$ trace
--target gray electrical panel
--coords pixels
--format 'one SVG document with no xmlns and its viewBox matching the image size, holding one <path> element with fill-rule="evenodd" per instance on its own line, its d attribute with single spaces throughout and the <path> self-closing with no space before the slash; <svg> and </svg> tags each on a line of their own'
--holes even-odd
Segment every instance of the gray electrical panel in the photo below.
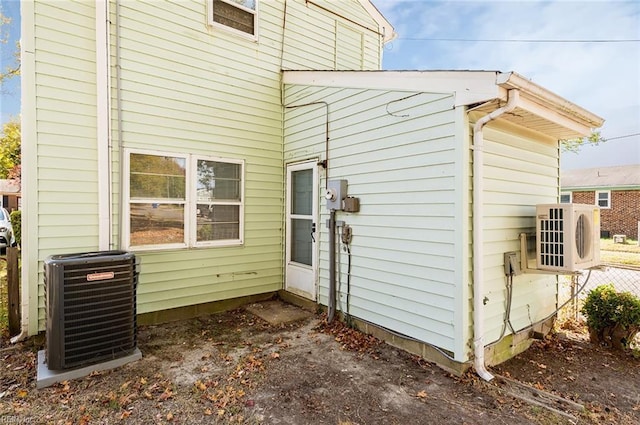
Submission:
<svg viewBox="0 0 640 425">
<path fill-rule="evenodd" d="M 325 192 L 325 198 L 327 202 L 327 210 L 343 210 L 343 201 L 347 195 L 347 180 L 329 180 L 327 183 L 327 188 Z"/>
</svg>

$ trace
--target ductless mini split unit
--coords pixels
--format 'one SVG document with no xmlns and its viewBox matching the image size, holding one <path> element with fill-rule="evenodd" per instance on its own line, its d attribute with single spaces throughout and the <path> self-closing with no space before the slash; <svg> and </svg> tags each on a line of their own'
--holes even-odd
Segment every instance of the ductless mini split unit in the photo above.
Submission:
<svg viewBox="0 0 640 425">
<path fill-rule="evenodd" d="M 570 273 L 600 265 L 600 211 L 598 206 L 578 204 L 542 204 L 536 206 L 536 251 L 537 269 L 544 270 Z"/>
</svg>

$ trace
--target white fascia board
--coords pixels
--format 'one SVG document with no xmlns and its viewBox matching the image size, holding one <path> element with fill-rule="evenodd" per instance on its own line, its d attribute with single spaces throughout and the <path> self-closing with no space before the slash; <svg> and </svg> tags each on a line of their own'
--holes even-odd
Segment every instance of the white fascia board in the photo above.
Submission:
<svg viewBox="0 0 640 425">
<path fill-rule="evenodd" d="M 496 80 L 497 84 L 506 89 L 519 89 L 523 94 L 526 93 L 530 97 L 542 104 L 547 108 L 552 109 L 566 116 L 571 116 L 572 121 L 576 122 L 581 121 L 582 126 L 590 128 L 589 135 L 591 129 L 600 127 L 604 124 L 604 119 L 589 111 L 552 92 L 537 84 L 514 72 L 498 73 Z"/>
<path fill-rule="evenodd" d="M 584 136 L 591 134 L 592 127 L 583 121 L 579 121 L 572 117 L 566 115 L 548 107 L 540 104 L 527 97 L 527 93 L 524 92 L 517 107 L 530 112 L 535 115 L 565 128 L 575 131 L 577 137 Z"/>
<path fill-rule="evenodd" d="M 470 105 L 484 102 L 498 98 L 501 93 L 500 89 L 496 84 L 496 72 L 490 71 L 283 71 L 283 83 L 293 85 L 388 90 L 395 90 L 415 92 L 455 94 L 454 106 Z"/>
<path fill-rule="evenodd" d="M 378 24 L 379 30 L 383 35 L 383 44 L 393 41 L 398 35 L 395 31 L 392 25 L 382 14 L 375 6 L 370 0 L 359 0 L 359 1 L 363 7 Z"/>
</svg>

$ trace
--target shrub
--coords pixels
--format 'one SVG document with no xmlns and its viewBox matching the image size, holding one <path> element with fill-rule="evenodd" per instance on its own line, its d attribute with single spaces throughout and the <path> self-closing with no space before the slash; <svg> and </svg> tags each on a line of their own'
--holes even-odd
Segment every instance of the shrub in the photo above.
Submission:
<svg viewBox="0 0 640 425">
<path fill-rule="evenodd" d="M 17 245 L 21 245 L 21 211 L 19 210 L 15 210 L 10 213 L 10 219 L 12 224 L 14 235 L 16 242 Z"/>
<path fill-rule="evenodd" d="M 581 312 L 586 315 L 592 342 L 604 343 L 618 349 L 623 349 L 629 346 L 634 337 L 640 330 L 640 298 L 628 292 L 618 293 L 611 283 L 598 286 L 588 294 Z"/>
</svg>

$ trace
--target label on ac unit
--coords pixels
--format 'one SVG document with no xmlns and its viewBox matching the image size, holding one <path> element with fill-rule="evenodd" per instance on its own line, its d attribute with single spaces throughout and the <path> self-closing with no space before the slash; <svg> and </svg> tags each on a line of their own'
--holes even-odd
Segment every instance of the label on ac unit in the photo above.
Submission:
<svg viewBox="0 0 640 425">
<path fill-rule="evenodd" d="M 114 272 L 101 272 L 99 273 L 95 273 L 86 275 L 87 282 L 88 281 L 94 281 L 112 279 L 114 278 Z"/>
</svg>

